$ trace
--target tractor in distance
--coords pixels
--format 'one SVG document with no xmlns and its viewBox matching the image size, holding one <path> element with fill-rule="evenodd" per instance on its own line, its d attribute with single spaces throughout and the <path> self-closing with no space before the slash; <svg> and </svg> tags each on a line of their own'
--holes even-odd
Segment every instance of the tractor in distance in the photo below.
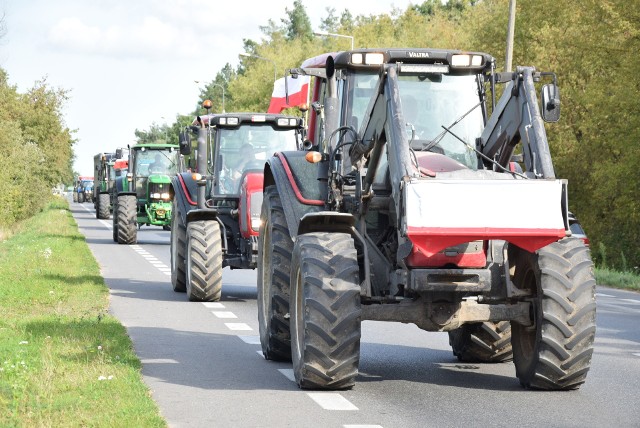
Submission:
<svg viewBox="0 0 640 428">
<path fill-rule="evenodd" d="M 260 224 L 260 209 L 262 204 L 263 172 L 265 160 L 276 152 L 284 150 L 298 150 L 303 145 L 303 122 L 301 118 L 276 114 L 254 113 L 228 113 L 224 114 L 209 114 L 196 118 L 193 126 L 181 135 L 181 151 L 184 156 L 195 153 L 193 171 L 179 174 L 172 179 L 175 195 L 173 203 L 170 246 L 171 250 L 171 282 L 175 292 L 186 292 L 189 301 L 218 301 L 222 296 L 222 271 L 225 266 L 234 269 L 255 269 L 257 260 L 258 231 Z M 198 132 L 197 147 L 191 147 L 191 132 Z"/>
<path fill-rule="evenodd" d="M 126 174 L 127 168 L 127 160 L 122 158 L 123 154 L 123 149 L 118 149 L 113 153 L 99 153 L 94 156 L 94 173 L 97 178 L 97 183 L 94 187 L 94 205 L 96 212 L 96 218 L 101 219 L 108 219 L 112 211 L 114 190 L 116 178 Z"/>
<path fill-rule="evenodd" d="M 113 200 L 113 240 L 121 244 L 137 244 L 137 229 L 143 225 L 151 225 L 160 226 L 167 230 L 170 226 L 172 202 L 174 192 L 171 183 L 171 178 L 181 170 L 181 160 L 178 145 L 170 144 L 162 144 L 140 143 L 129 147 L 128 171 L 125 176 L 116 177 Z"/>
<path fill-rule="evenodd" d="M 358 372 L 362 320 L 412 322 L 425 331 L 447 332 L 454 355 L 462 361 L 497 362 L 513 359 L 517 378 L 524 387 L 547 390 L 575 389 L 585 382 L 590 366 L 595 334 L 595 283 L 590 252 L 581 239 L 570 236 L 567 181 L 556 178 L 544 123 L 559 120 L 560 98 L 555 74 L 521 66 L 514 72 L 496 73 L 494 57 L 486 53 L 407 48 L 403 49 L 369 49 L 327 54 L 310 59 L 289 73 L 313 75 L 308 151 L 275 153 L 266 163 L 258 251 L 258 316 L 262 351 L 267 360 L 292 360 L 295 380 L 302 389 L 341 389 L 353 387 Z M 542 86 L 539 106 L 536 83 L 543 80 L 552 81 Z M 498 102 L 496 92 L 500 84 L 506 85 Z"/>
<path fill-rule="evenodd" d="M 93 183 L 94 177 L 88 176 L 78 176 L 74 182 L 73 193 L 73 202 L 77 202 L 81 203 L 85 202 L 85 188 L 89 183 Z"/>
</svg>

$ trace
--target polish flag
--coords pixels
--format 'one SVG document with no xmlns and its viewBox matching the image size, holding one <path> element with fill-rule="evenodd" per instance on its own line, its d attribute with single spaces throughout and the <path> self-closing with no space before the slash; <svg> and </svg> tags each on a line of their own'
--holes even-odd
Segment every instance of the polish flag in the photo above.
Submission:
<svg viewBox="0 0 640 428">
<path fill-rule="evenodd" d="M 287 76 L 279 79 L 274 82 L 274 87 L 270 104 L 267 113 L 278 113 L 287 108 L 299 106 L 308 102 L 308 93 L 310 76 L 299 76 L 295 79 L 290 76 Z M 289 98 L 289 102 L 287 105 L 286 97 L 285 82 L 285 78 L 287 79 L 287 85 Z"/>
</svg>

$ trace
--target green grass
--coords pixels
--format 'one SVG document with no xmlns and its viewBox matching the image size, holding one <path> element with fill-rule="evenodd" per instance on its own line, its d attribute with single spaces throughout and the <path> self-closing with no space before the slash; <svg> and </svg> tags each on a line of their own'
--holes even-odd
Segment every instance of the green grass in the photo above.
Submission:
<svg viewBox="0 0 640 428">
<path fill-rule="evenodd" d="M 69 211 L 67 202 L 58 197 L 46 210 L 23 223 L 17 232 L 0 244 L 0 426 L 17 427 L 53 426 L 57 427 L 80 426 L 104 427 L 123 426 L 163 427 L 167 426 L 141 377 L 141 363 L 133 351 L 132 344 L 123 326 L 108 313 L 108 292 L 98 266 Z"/>
<path fill-rule="evenodd" d="M 604 268 L 596 268 L 595 271 L 596 280 L 597 284 L 611 287 L 631 290 L 640 291 L 640 275 L 630 272 L 620 272 Z"/>
</svg>

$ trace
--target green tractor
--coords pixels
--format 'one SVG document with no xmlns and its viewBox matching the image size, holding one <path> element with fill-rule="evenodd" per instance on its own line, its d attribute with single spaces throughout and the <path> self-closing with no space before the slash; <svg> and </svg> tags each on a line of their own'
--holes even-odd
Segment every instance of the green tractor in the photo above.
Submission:
<svg viewBox="0 0 640 428">
<path fill-rule="evenodd" d="M 94 183 L 94 195 L 93 199 L 96 212 L 96 218 L 101 219 L 108 219 L 113 209 L 113 199 L 115 194 L 114 189 L 116 180 L 118 177 L 126 175 L 128 160 L 122 159 L 123 155 L 123 149 L 117 149 L 115 153 L 100 153 L 94 156 L 94 167 L 96 179 L 96 183 Z"/>
<path fill-rule="evenodd" d="M 152 225 L 161 226 L 166 230 L 170 229 L 172 203 L 174 192 L 171 183 L 171 177 L 177 174 L 181 169 L 179 146 L 170 144 L 138 144 L 129 148 L 128 172 L 125 176 L 116 178 L 114 190 L 113 225 L 113 240 L 121 244 L 137 244 L 137 229 L 143 225 Z"/>
</svg>

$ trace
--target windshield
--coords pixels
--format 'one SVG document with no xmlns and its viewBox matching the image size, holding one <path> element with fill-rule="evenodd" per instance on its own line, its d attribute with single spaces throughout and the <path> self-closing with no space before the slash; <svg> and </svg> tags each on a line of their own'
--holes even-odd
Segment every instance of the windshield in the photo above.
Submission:
<svg viewBox="0 0 640 428">
<path fill-rule="evenodd" d="M 475 75 L 432 75 L 411 76 L 403 75 L 398 76 L 398 85 L 407 133 L 411 142 L 411 147 L 415 150 L 429 150 L 443 154 L 457 161 L 471 169 L 477 169 L 477 155 L 473 149 L 476 138 L 480 136 L 484 126 L 482 111 L 480 106 L 475 107 L 479 102 L 477 79 Z M 444 130 L 443 126 L 448 127 L 471 110 L 471 112 L 450 129 L 455 134 L 471 146 L 469 147 L 452 135 Z"/>
<path fill-rule="evenodd" d="M 220 181 L 218 193 L 225 194 L 239 194 L 240 179 L 244 172 L 252 169 L 263 170 L 265 161 L 276 152 L 297 150 L 297 134 L 295 129 L 275 129 L 269 124 L 255 124 L 251 125 L 244 125 L 238 128 L 219 128 L 217 138 L 219 142 L 218 158 L 215 163 Z"/>
<path fill-rule="evenodd" d="M 355 73 L 350 75 L 348 98 L 348 107 L 344 110 L 350 117 L 344 118 L 342 122 L 353 127 L 357 132 L 362 122 L 363 117 L 375 90 L 376 85 L 379 79 L 378 73 Z"/>
<path fill-rule="evenodd" d="M 177 174 L 178 150 L 161 149 L 147 149 L 143 150 L 138 150 L 136 154 L 135 164 L 136 177 L 147 177 L 151 175 L 173 175 Z"/>
</svg>

